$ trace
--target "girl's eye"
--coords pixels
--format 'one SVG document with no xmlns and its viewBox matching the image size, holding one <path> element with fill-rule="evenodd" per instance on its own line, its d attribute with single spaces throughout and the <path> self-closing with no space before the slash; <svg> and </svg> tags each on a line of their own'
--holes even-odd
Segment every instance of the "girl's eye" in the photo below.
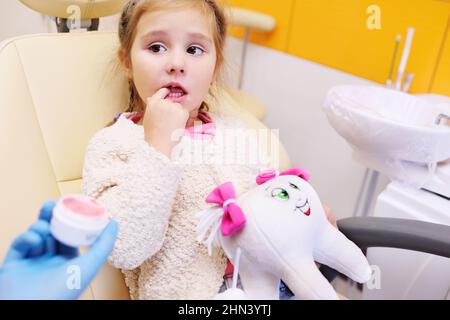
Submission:
<svg viewBox="0 0 450 320">
<path fill-rule="evenodd" d="M 282 200 L 287 200 L 289 199 L 289 195 L 287 191 L 285 189 L 281 188 L 277 188 L 271 191 L 273 192 L 271 193 L 272 197 Z"/>
<path fill-rule="evenodd" d="M 166 50 L 162 45 L 158 44 L 154 44 L 149 47 L 149 51 L 150 50 L 155 53 L 159 53 L 163 52 Z M 164 51 L 160 51 L 163 50 L 164 50 Z"/>
<path fill-rule="evenodd" d="M 192 46 L 188 48 L 187 51 L 189 53 L 197 56 L 198 55 L 202 54 L 205 51 L 199 47 L 195 46 Z"/>
</svg>

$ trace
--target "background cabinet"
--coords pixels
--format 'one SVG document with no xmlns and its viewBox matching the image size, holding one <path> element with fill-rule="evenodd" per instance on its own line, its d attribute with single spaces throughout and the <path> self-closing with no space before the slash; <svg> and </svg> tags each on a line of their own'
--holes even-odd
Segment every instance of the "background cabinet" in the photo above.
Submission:
<svg viewBox="0 0 450 320">
<path fill-rule="evenodd" d="M 450 0 L 264 0 L 227 0 L 230 5 L 256 10 L 274 16 L 277 22 L 277 29 L 270 36 L 254 32 L 250 39 L 251 42 L 271 48 L 383 84 L 387 81 L 397 33 L 403 37 L 398 53 L 395 71 L 398 66 L 405 41 L 407 28 L 414 27 L 415 33 L 411 52 L 406 71 L 415 75 L 410 92 L 433 92 L 450 95 L 450 41 L 449 30 Z M 369 29 L 367 23 L 372 13 L 367 9 L 374 4 L 380 11 L 380 29 Z M 230 34 L 240 38 L 243 32 L 235 28 L 230 28 Z"/>
</svg>

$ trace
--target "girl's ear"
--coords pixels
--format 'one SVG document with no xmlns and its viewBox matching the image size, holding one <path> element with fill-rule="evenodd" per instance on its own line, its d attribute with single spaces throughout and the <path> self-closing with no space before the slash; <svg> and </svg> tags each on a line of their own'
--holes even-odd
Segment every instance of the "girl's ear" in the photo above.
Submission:
<svg viewBox="0 0 450 320">
<path fill-rule="evenodd" d="M 132 80 L 132 73 L 131 62 L 129 58 L 125 53 L 123 49 L 120 49 L 119 54 L 119 59 L 121 64 L 124 68 L 126 72 L 126 75 L 128 80 Z"/>
<path fill-rule="evenodd" d="M 128 80 L 132 80 L 132 74 L 131 69 L 128 69 L 127 67 L 126 72 L 127 78 Z"/>
</svg>

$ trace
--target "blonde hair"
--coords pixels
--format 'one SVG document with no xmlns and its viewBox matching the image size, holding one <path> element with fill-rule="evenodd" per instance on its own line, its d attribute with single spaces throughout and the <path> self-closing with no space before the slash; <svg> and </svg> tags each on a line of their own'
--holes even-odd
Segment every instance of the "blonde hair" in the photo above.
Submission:
<svg viewBox="0 0 450 320">
<path fill-rule="evenodd" d="M 205 17 L 210 17 L 210 22 L 213 32 L 213 39 L 216 50 L 216 66 L 214 72 L 214 83 L 220 82 L 220 76 L 224 61 L 224 50 L 226 35 L 227 23 L 223 7 L 215 0 L 130 0 L 125 4 L 120 18 L 118 34 L 120 43 L 118 54 L 122 64 L 129 64 L 131 67 L 131 49 L 136 36 L 138 22 L 143 14 L 150 11 L 162 11 L 180 8 L 195 8 L 200 10 Z M 129 100 L 127 112 L 143 112 L 145 109 L 145 104 L 142 100 L 132 79 L 129 79 Z M 200 111 L 208 111 L 209 107 L 207 103 L 203 101 L 200 107 Z M 210 95 L 214 96 L 210 87 Z"/>
</svg>

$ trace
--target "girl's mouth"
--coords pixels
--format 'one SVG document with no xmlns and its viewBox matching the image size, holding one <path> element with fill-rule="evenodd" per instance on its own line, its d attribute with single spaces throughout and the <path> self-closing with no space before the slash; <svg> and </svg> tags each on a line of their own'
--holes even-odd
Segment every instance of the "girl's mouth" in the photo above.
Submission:
<svg viewBox="0 0 450 320">
<path fill-rule="evenodd" d="M 168 87 L 168 88 L 170 91 L 168 95 L 167 95 L 165 99 L 169 99 L 173 102 L 181 103 L 180 102 L 184 101 L 187 95 L 187 94 L 181 87 L 173 86 Z"/>
</svg>

